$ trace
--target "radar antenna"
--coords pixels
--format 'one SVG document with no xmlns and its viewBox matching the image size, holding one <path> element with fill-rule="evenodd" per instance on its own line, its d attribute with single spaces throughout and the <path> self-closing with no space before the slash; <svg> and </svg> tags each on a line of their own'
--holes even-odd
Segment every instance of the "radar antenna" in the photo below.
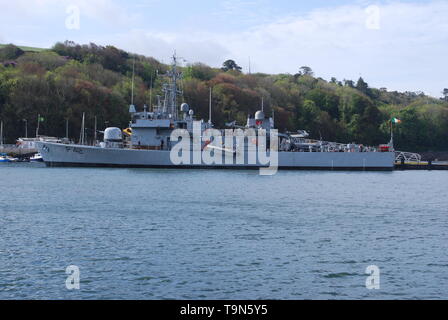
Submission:
<svg viewBox="0 0 448 320">
<path fill-rule="evenodd" d="M 177 62 L 179 58 L 177 57 L 175 52 L 172 58 L 171 70 L 167 74 L 170 79 L 169 84 L 164 85 L 163 90 L 165 94 L 167 106 L 167 112 L 173 116 L 174 120 L 178 120 L 178 110 L 177 106 L 178 102 L 177 96 L 183 94 L 182 90 L 178 89 L 178 85 L 177 84 L 178 80 L 182 79 L 182 73 L 178 71 L 178 66 Z"/>
</svg>

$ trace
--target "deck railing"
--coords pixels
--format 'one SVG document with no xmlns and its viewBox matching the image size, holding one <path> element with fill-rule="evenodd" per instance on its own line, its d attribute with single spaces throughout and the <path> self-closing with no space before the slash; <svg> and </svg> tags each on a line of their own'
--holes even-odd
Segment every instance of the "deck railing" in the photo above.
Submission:
<svg viewBox="0 0 448 320">
<path fill-rule="evenodd" d="M 422 161 L 422 157 L 420 154 L 407 152 L 396 151 L 396 162 L 403 162 L 403 161 L 407 163 L 412 162 L 420 163 Z"/>
</svg>

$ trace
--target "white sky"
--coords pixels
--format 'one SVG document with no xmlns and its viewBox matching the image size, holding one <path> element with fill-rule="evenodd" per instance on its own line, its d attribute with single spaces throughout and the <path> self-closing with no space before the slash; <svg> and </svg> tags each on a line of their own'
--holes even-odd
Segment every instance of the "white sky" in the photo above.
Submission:
<svg viewBox="0 0 448 320">
<path fill-rule="evenodd" d="M 357 80 L 360 75 L 373 87 L 385 87 L 390 90 L 411 91 L 421 91 L 440 98 L 442 89 L 448 87 L 448 1 L 434 0 L 370 1 L 322 0 L 308 1 L 266 0 L 184 1 L 162 0 L 0 0 L 0 43 L 12 43 L 29 46 L 50 47 L 57 41 L 72 40 L 79 43 L 111 44 L 126 50 L 154 57 L 167 63 L 174 50 L 189 62 L 202 62 L 218 67 L 228 58 L 235 59 L 247 72 L 249 56 L 252 62 L 252 71 L 271 73 L 289 72 L 295 74 L 302 65 L 311 66 L 317 75 L 326 79 L 332 78 Z M 79 9 L 79 29 L 68 29 L 66 22 L 72 16 L 66 11 L 72 5 Z"/>
</svg>

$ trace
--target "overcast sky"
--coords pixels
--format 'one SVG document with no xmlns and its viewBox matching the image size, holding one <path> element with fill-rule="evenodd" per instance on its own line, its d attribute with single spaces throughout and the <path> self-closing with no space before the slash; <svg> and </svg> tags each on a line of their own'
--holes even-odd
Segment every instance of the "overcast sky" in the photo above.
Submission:
<svg viewBox="0 0 448 320">
<path fill-rule="evenodd" d="M 189 0 L 185 1 L 159 0 L 0 0 L 0 43 L 13 43 L 27 46 L 50 47 L 57 41 L 72 40 L 79 43 L 111 44 L 128 51 L 146 55 L 168 62 L 174 50 L 188 62 L 202 62 L 218 67 L 228 58 L 235 59 L 247 72 L 250 58 L 253 72 L 280 73 L 295 73 L 304 65 L 312 67 L 317 76 L 328 79 L 334 76 L 339 79 L 358 79 L 360 75 L 373 87 L 385 87 L 390 90 L 411 91 L 421 91 L 440 98 L 442 89 L 448 87 L 448 1 L 432 0 L 371 1 L 321 0 L 223 0 Z"/>
</svg>

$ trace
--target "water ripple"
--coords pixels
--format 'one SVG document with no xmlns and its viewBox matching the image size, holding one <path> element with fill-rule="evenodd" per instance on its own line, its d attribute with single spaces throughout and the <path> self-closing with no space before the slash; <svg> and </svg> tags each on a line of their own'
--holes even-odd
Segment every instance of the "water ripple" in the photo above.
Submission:
<svg viewBox="0 0 448 320">
<path fill-rule="evenodd" d="M 51 169 L 22 165 L 0 167 L 0 174 L 8 186 L 0 191 L 0 299 L 388 299 L 448 299 L 447 253 L 448 246 L 448 199 L 434 192 L 422 192 L 417 190 L 448 190 L 448 173 L 441 172 L 348 173 L 340 172 L 281 172 L 273 177 L 261 177 L 251 172 L 79 169 Z M 70 265 L 79 266 L 81 273 L 81 291 L 68 291 L 65 286 L 67 275 L 64 270 Z M 366 289 L 366 268 L 372 264 L 381 268 L 381 290 L 372 291 Z M 402 188 L 408 184 L 419 188 Z"/>
</svg>

